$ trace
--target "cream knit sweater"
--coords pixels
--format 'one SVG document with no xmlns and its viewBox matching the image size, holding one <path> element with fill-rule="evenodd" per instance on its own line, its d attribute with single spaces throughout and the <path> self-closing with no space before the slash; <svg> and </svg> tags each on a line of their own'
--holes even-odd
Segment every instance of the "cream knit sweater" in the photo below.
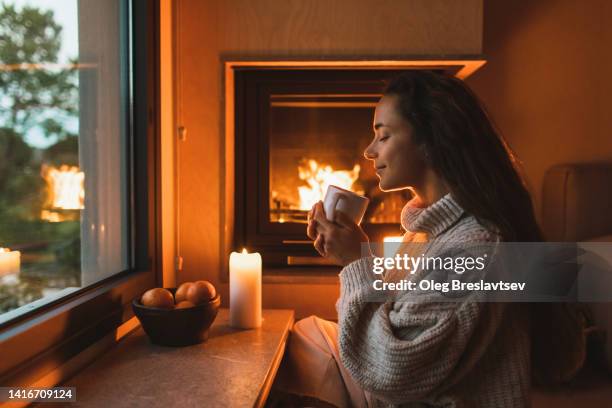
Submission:
<svg viewBox="0 0 612 408">
<path fill-rule="evenodd" d="M 397 301 L 369 302 L 374 278 L 371 258 L 362 258 L 346 266 L 340 273 L 341 293 L 338 303 L 339 345 L 341 360 L 356 382 L 372 396 L 374 407 L 529 407 L 530 366 L 528 321 L 519 304 L 479 303 L 467 300 L 462 302 L 434 302 L 422 300 L 405 290 Z M 420 232 L 427 234 L 427 256 L 434 256 L 443 252 L 445 243 L 497 242 L 501 239 L 492 229 L 488 229 L 464 211 L 449 194 L 427 208 L 412 207 L 410 202 L 402 212 L 402 225 L 407 230 L 405 242 Z"/>
</svg>

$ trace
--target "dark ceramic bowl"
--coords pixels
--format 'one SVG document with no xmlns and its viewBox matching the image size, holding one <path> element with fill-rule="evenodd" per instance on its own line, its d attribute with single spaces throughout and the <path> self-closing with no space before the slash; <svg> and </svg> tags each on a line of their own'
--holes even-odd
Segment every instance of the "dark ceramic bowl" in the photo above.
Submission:
<svg viewBox="0 0 612 408">
<path fill-rule="evenodd" d="M 220 296 L 218 293 L 215 298 L 206 303 L 183 309 L 166 309 L 143 306 L 140 301 L 140 296 L 133 300 L 132 305 L 134 312 L 152 343 L 167 346 L 183 346 L 195 344 L 206 341 L 208 337 L 209 329 L 216 317 L 221 301 Z M 166 288 L 174 294 L 176 288 Z"/>
</svg>

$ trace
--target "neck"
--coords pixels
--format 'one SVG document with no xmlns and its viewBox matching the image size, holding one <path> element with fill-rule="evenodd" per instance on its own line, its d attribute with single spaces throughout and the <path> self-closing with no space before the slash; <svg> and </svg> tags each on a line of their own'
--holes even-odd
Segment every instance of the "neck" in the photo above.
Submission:
<svg viewBox="0 0 612 408">
<path fill-rule="evenodd" d="M 415 187 L 414 186 L 413 191 L 420 205 L 418 206 L 427 207 L 436 202 L 443 197 L 450 191 L 443 180 L 432 171 L 434 170 L 428 170 L 425 175 L 424 181 L 421 186 Z"/>
</svg>

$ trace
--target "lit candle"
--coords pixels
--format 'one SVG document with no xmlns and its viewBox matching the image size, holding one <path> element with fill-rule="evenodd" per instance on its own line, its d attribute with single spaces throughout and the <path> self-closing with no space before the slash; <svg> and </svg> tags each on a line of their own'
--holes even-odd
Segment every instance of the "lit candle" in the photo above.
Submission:
<svg viewBox="0 0 612 408">
<path fill-rule="evenodd" d="M 232 252 L 229 259 L 230 289 L 230 325 L 239 328 L 255 328 L 261 326 L 262 304 L 262 261 L 259 253 L 248 254 L 245 248 L 242 253 Z"/>
<path fill-rule="evenodd" d="M 11 274 L 18 274 L 20 270 L 20 251 L 12 251 L 7 248 L 0 248 L 0 276 Z"/>
</svg>

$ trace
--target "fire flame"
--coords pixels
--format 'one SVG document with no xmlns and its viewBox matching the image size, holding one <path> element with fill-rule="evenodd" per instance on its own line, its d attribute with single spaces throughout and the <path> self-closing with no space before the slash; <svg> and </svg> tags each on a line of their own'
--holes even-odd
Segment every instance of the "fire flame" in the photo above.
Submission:
<svg viewBox="0 0 612 408">
<path fill-rule="evenodd" d="M 298 190 L 301 210 L 310 210 L 316 202 L 322 200 L 327 189 L 331 185 L 335 185 L 344 189 L 353 191 L 352 186 L 359 176 L 360 166 L 356 163 L 352 170 L 335 170 L 329 165 L 325 165 L 319 164 L 316 160 L 310 159 L 298 166 L 299 178 L 307 183 L 308 186 L 299 186 Z"/>
<path fill-rule="evenodd" d="M 65 210 L 78 210 L 84 208 L 84 173 L 75 166 L 62 165 L 58 168 L 54 166 L 49 166 L 43 165 L 42 172 L 42 176 L 46 181 L 48 188 L 47 208 Z M 41 218 L 54 222 L 61 221 L 59 214 L 53 211 L 43 210 L 41 214 Z"/>
</svg>

